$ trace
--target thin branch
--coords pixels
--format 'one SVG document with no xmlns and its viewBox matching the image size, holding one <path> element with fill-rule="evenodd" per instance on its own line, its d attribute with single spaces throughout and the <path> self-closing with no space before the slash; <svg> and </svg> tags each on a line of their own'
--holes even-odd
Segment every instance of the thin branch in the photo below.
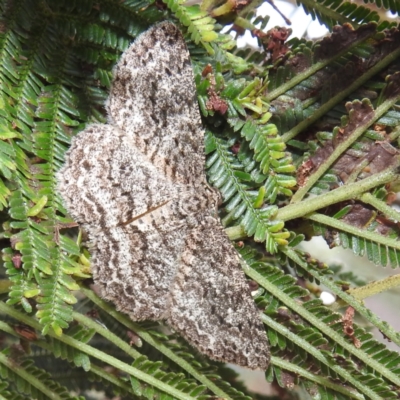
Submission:
<svg viewBox="0 0 400 400">
<path fill-rule="evenodd" d="M 328 288 L 333 293 L 355 309 L 357 311 L 367 320 L 383 333 L 383 335 L 393 342 L 400 346 L 400 333 L 395 331 L 392 327 L 378 317 L 362 304 L 358 300 L 348 293 L 342 290 L 342 288 L 334 283 L 331 279 L 320 274 L 315 270 L 311 268 L 308 268 L 307 263 L 302 260 L 296 252 L 295 250 L 287 248 L 282 251 L 297 264 L 304 269 L 322 284 Z M 381 374 L 386 377 L 384 378 L 390 379 L 394 382 L 399 382 L 395 384 L 399 386 L 400 378 L 398 375 L 394 375 L 391 371 L 388 371 L 391 377 L 381 370 L 382 366 L 378 363 L 379 368 L 376 371 Z"/>
<path fill-rule="evenodd" d="M 198 371 L 190 364 L 166 346 L 155 339 L 145 330 L 131 320 L 126 316 L 115 310 L 115 307 L 104 301 L 94 294 L 92 290 L 82 287 L 81 290 L 92 302 L 129 329 L 133 331 L 141 338 L 174 362 L 200 382 L 216 395 L 222 398 L 230 399 L 229 395 L 226 393 L 212 382 L 203 374 Z M 92 326 L 92 328 L 99 329 Z"/>
<path fill-rule="evenodd" d="M 356 357 L 368 366 L 384 376 L 396 385 L 400 385 L 400 377 L 369 356 L 368 354 L 347 341 L 339 334 L 325 323 L 318 317 L 307 310 L 300 304 L 282 291 L 243 261 L 242 266 L 246 274 L 253 279 L 281 302 L 316 328 L 355 357 Z M 278 329 L 279 332 L 314 356 L 319 360 L 334 370 L 341 376 L 352 384 L 369 397 L 371 396 L 370 389 L 365 386 L 363 382 L 352 381 L 347 371 L 343 369 L 339 366 L 328 361 L 319 350 L 303 339 L 294 334 L 287 328 L 267 317 L 267 321 L 263 316 L 265 322 L 274 329 Z M 294 250 L 290 249 L 286 249 L 284 253 L 297 262 L 297 259 L 302 260 L 297 256 L 296 260 L 293 258 L 296 254 Z M 352 297 L 352 303 L 359 302 Z M 373 398 L 378 398 L 375 393 Z M 321 279 L 319 275 L 315 278 Z"/>
<path fill-rule="evenodd" d="M 400 55 L 400 48 L 388 54 L 388 55 L 363 74 L 361 77 L 353 81 L 348 87 L 337 94 L 325 103 L 321 105 L 321 107 L 314 111 L 313 114 L 288 131 L 282 136 L 282 140 L 286 142 L 292 139 L 327 113 L 333 107 L 352 93 L 379 72 L 397 59 Z"/>
<path fill-rule="evenodd" d="M 286 221 L 297 218 L 303 217 L 319 209 L 347 200 L 353 199 L 357 196 L 362 194 L 374 188 L 396 180 L 398 179 L 398 168 L 400 165 L 400 160 L 397 160 L 397 163 L 382 171 L 369 177 L 353 183 L 344 185 L 328 192 L 314 197 L 310 197 L 298 203 L 290 204 L 280 209 L 279 210 L 275 217 L 276 220 Z"/>
<path fill-rule="evenodd" d="M 59 336 L 49 330 L 48 335 L 55 339 L 60 341 L 87 354 L 132 376 L 143 382 L 147 383 L 168 394 L 182 400 L 189 400 L 194 399 L 193 397 L 184 393 L 157 379 L 150 375 L 145 373 L 140 370 L 129 365 L 91 346 L 81 342 L 65 334 Z M 16 310 L 2 302 L 0 302 L 0 311 L 40 331 L 41 327 L 40 324 L 32 318 Z"/>
</svg>

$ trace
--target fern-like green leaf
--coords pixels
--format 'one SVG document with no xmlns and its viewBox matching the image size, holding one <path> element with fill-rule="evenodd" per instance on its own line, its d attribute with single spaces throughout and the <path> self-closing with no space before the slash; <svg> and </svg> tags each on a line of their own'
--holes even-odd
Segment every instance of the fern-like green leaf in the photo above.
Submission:
<svg viewBox="0 0 400 400">
<path fill-rule="evenodd" d="M 187 27 L 192 39 L 196 44 L 202 42 L 205 47 L 209 52 L 214 53 L 208 43 L 217 39 L 217 34 L 214 29 L 215 20 L 207 15 L 207 13 L 201 10 L 199 6 L 196 5 L 192 6 L 185 6 L 181 0 L 163 0 L 180 21 L 183 25 Z"/>
<path fill-rule="evenodd" d="M 396 182 L 399 160 L 399 79 L 400 33 L 395 24 L 380 21 L 377 12 L 341 0 L 299 1 L 309 13 L 329 27 L 340 23 L 327 38 L 315 43 L 297 37 L 283 44 L 288 51 L 274 61 L 267 57 L 268 41 L 262 40 L 263 50 L 237 49 L 233 37 L 220 33 L 230 20 L 237 34 L 248 30 L 260 38 L 271 37 L 264 31 L 269 17 L 257 17 L 258 3 L 241 4 L 206 2 L 201 6 L 184 4 L 179 0 L 165 0 L 166 7 L 152 0 L 98 0 L 42 2 L 35 0 L 0 0 L 0 201 L 4 270 L 2 289 L 9 294 L 7 304 L 0 302 L 3 318 L 0 327 L 7 339 L 0 355 L 0 395 L 6 399 L 45 398 L 72 398 L 68 390 L 84 394 L 91 387 L 104 391 L 108 397 L 147 398 L 250 399 L 258 397 L 246 390 L 236 374 L 222 364 L 206 360 L 177 335 L 154 322 L 134 323 L 85 288 L 81 289 L 90 300 L 75 295 L 78 280 L 88 278 L 90 261 L 81 232 L 69 229 L 73 224 L 56 192 L 56 176 L 73 136 L 89 123 L 106 121 L 104 107 L 114 64 L 131 41 L 149 26 L 167 18 L 175 21 L 186 36 L 193 60 L 199 103 L 206 132 L 207 171 L 209 182 L 221 192 L 223 200 L 219 213 L 230 237 L 242 240 L 237 244 L 245 273 L 258 284 L 253 293 L 267 328 L 272 356 L 266 379 L 280 387 L 281 396 L 296 396 L 300 387 L 315 397 L 331 399 L 398 399 L 400 364 L 399 355 L 377 341 L 360 326 L 374 326 L 393 342 L 400 345 L 400 335 L 363 304 L 337 271 L 295 248 L 304 239 L 322 233 L 331 246 L 348 247 L 378 264 L 399 267 L 398 212 L 390 206 L 398 187 Z M 320 282 L 340 299 L 334 311 L 322 305 L 318 298 Z M 347 320 L 352 330 L 344 331 L 346 314 L 338 311 L 349 306 L 358 313 L 357 323 Z M 385 10 L 400 11 L 396 1 L 380 0 L 375 4 Z M 27 343 L 19 323 L 47 335 L 32 334 L 32 342 Z M 356 272 L 348 280 L 359 286 L 366 279 Z"/>
<path fill-rule="evenodd" d="M 325 0 L 316 2 L 312 0 L 303 0 L 301 3 L 306 13 L 311 15 L 313 19 L 317 19 L 320 23 L 325 25 L 330 28 L 337 24 L 342 24 L 348 22 L 352 22 L 357 24 L 361 24 L 367 22 L 376 22 L 380 20 L 379 16 L 377 12 L 363 6 L 361 6 L 341 0 Z M 380 30 L 387 28 L 390 24 L 386 22 L 382 22 L 379 27 Z"/>
<path fill-rule="evenodd" d="M 8 357 L 4 351 L 0 354 L 0 375 L 2 378 L 13 382 L 13 385 L 17 393 L 25 394 L 32 398 L 40 400 L 46 400 L 50 398 L 59 399 L 83 400 L 83 397 L 71 397 L 66 389 L 53 380 L 47 372 L 34 366 L 32 360 L 22 360 L 17 362 L 8 355 Z"/>
</svg>

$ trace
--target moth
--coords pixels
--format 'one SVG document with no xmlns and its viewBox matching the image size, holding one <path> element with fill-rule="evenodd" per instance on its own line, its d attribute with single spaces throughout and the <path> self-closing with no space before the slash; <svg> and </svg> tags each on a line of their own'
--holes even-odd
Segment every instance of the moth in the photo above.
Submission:
<svg viewBox="0 0 400 400">
<path fill-rule="evenodd" d="M 93 276 L 104 298 L 113 302 L 119 310 L 129 315 L 132 320 L 163 320 L 202 353 L 215 360 L 232 363 L 253 369 L 266 369 L 269 363 L 270 355 L 266 336 L 259 312 L 254 303 L 236 251 L 226 235 L 217 216 L 219 196 L 207 183 L 204 168 L 204 132 L 201 122 L 189 53 L 182 35 L 176 26 L 168 21 L 153 27 L 139 37 L 125 52 L 116 66 L 107 105 L 109 124 L 93 124 L 74 137 L 63 166 L 58 174 L 58 189 L 70 214 L 88 233 Z"/>
</svg>

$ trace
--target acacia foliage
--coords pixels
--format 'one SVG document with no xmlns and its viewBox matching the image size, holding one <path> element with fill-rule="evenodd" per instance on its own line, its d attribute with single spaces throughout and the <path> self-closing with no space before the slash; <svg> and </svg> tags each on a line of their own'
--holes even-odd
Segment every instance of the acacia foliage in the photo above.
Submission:
<svg viewBox="0 0 400 400">
<path fill-rule="evenodd" d="M 205 359 L 177 337 L 160 330 L 158 324 L 130 322 L 82 286 L 83 280 L 90 277 L 89 256 L 80 235 L 68 228 L 73 225 L 56 191 L 56 175 L 72 137 L 88 123 L 105 121 L 104 108 L 114 63 L 130 42 L 150 25 L 167 18 L 174 20 L 186 35 L 196 77 L 199 104 L 205 128 L 206 167 L 210 184 L 219 189 L 223 198 L 219 216 L 232 239 L 238 239 L 245 273 L 259 285 L 255 299 L 263 314 L 273 357 L 265 379 L 279 385 L 291 397 L 299 394 L 291 391 L 297 384 L 316 398 L 398 398 L 400 383 L 400 356 L 387 348 L 349 318 L 352 309 L 399 346 L 400 334 L 359 302 L 355 291 L 345 292 L 349 282 L 344 282 L 327 266 L 296 249 L 298 242 L 322 233 L 331 246 L 349 247 L 359 256 L 365 255 L 378 266 L 400 266 L 398 215 L 389 205 L 398 189 L 396 180 L 399 164 L 400 33 L 398 27 L 380 20 L 377 14 L 362 7 L 339 1 L 302 1 L 302 6 L 330 28 L 331 34 L 316 44 L 300 39 L 284 40 L 284 31 L 263 32 L 267 20 L 255 16 L 257 4 L 250 4 L 242 10 L 210 1 L 198 6 L 185 6 L 181 1 L 169 0 L 164 4 L 147 1 L 86 0 L 78 1 L 0 0 L 0 197 L 5 294 L 0 306 L 4 318 L 0 325 L 7 338 L 20 337 L 21 351 L 4 342 L 0 356 L 1 395 L 5 398 L 74 398 L 70 393 L 84 394 L 89 387 L 99 388 L 111 396 L 120 393 L 127 398 L 255 398 L 237 380 L 230 369 Z M 237 50 L 232 37 L 221 33 L 222 26 L 234 20 L 236 26 L 252 30 L 263 47 L 261 51 Z M 332 312 L 305 288 L 306 282 L 322 282 L 346 302 L 347 313 Z M 398 12 L 397 3 L 385 0 L 377 5 Z M 81 288 L 91 302 L 76 295 Z M 119 372 L 109 375 L 110 366 Z"/>
</svg>

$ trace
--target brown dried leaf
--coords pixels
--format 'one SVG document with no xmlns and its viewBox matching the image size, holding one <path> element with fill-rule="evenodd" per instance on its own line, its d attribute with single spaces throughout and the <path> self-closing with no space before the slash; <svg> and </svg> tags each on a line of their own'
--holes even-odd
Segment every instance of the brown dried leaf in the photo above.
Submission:
<svg viewBox="0 0 400 400">
<path fill-rule="evenodd" d="M 260 39 L 264 48 L 271 56 L 273 62 L 285 56 L 289 49 L 289 48 L 285 43 L 291 33 L 291 29 L 289 29 L 282 27 L 275 27 L 270 30 L 266 33 L 258 29 L 255 29 L 252 31 L 252 35 Z"/>
<path fill-rule="evenodd" d="M 349 224 L 358 228 L 364 228 L 368 226 L 370 222 L 374 219 L 375 215 L 374 211 L 367 208 L 363 205 L 358 203 L 353 205 L 351 209 L 341 220 Z"/>
<path fill-rule="evenodd" d="M 227 102 L 220 97 L 217 90 L 216 89 L 216 83 L 214 75 L 211 74 L 211 73 L 207 74 L 207 75 L 210 82 L 210 85 L 207 91 L 208 91 L 209 98 L 207 102 L 206 103 L 206 108 L 209 110 L 216 111 L 220 113 L 221 115 L 225 114 L 228 109 L 228 105 Z"/>
<path fill-rule="evenodd" d="M 338 53 L 352 46 L 354 42 L 370 37 L 376 32 L 376 23 L 371 22 L 361 26 L 358 29 L 354 30 L 351 24 L 347 23 L 341 26 L 334 26 L 332 34 L 324 38 L 316 45 L 314 53 L 315 59 L 319 61 L 329 58 Z"/>
<path fill-rule="evenodd" d="M 331 35 L 326 37 L 316 44 L 314 52 L 314 60 L 319 61 L 332 57 L 336 54 L 350 47 L 355 42 L 371 36 L 376 30 L 376 23 L 368 23 L 368 24 L 361 26 L 355 31 L 350 24 L 345 24 L 342 26 L 335 26 Z M 304 54 L 299 53 L 288 60 L 287 65 L 291 66 L 294 73 L 299 73 L 310 67 L 310 61 Z"/>
</svg>

